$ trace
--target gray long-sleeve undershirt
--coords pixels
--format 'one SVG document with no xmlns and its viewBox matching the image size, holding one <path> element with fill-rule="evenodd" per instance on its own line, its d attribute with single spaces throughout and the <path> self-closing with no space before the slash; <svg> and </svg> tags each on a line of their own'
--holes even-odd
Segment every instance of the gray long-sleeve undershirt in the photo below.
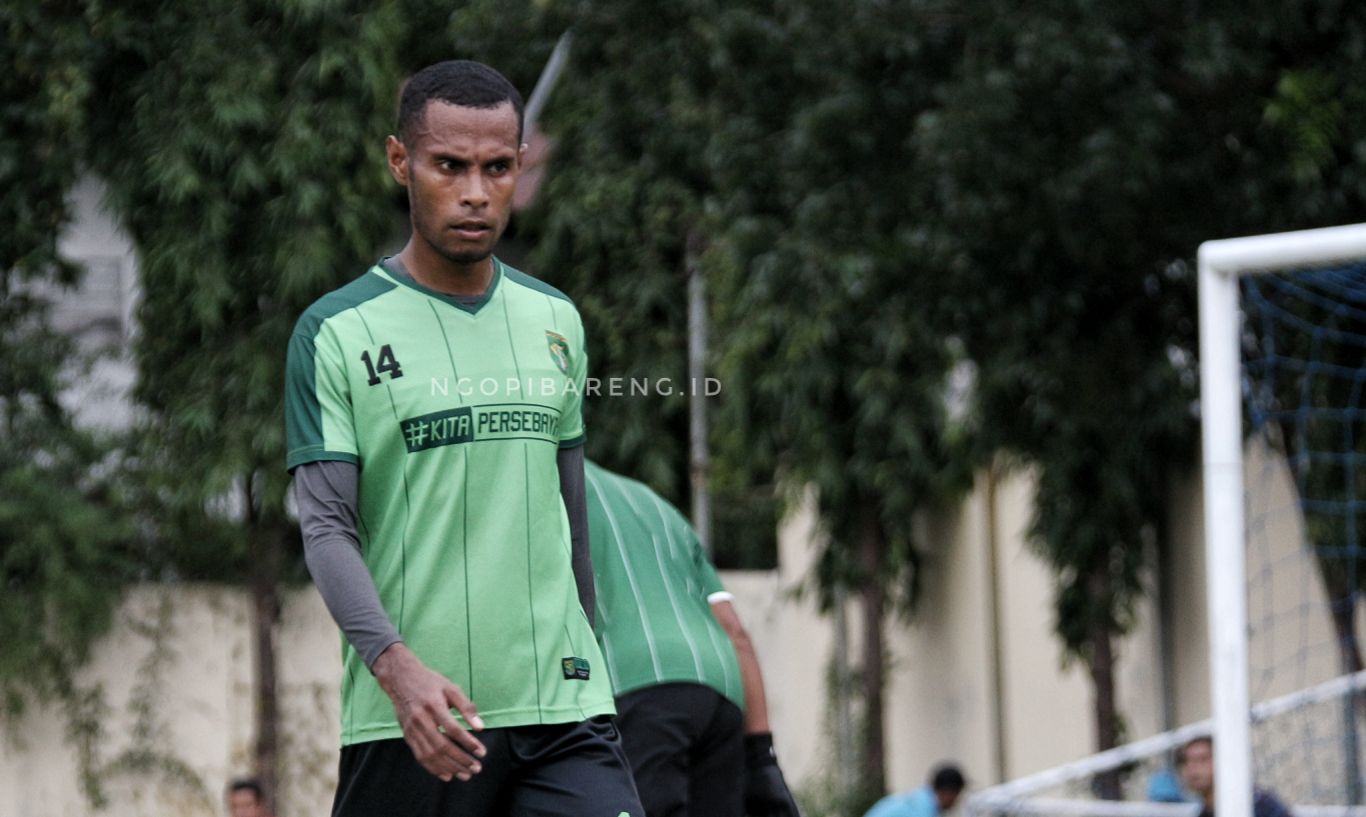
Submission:
<svg viewBox="0 0 1366 817">
<path fill-rule="evenodd" d="M 303 536 L 306 564 L 332 616 L 368 668 L 373 668 L 374 661 L 392 644 L 403 640 L 383 608 L 376 587 L 362 556 L 357 530 L 359 469 L 354 464 L 338 461 L 321 461 L 302 464 L 293 471 L 297 509 Z M 573 570 L 580 601 L 591 625 L 594 617 L 595 593 L 587 529 L 587 516 L 583 448 L 560 449 L 557 460 L 561 489 L 570 524 Z"/>
</svg>

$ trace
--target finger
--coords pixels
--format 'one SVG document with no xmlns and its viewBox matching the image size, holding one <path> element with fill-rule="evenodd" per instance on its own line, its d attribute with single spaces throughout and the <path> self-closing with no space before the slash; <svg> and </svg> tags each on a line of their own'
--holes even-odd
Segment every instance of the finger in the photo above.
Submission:
<svg viewBox="0 0 1366 817">
<path fill-rule="evenodd" d="M 446 697 L 448 704 L 459 712 L 474 731 L 479 731 L 484 728 L 484 724 L 478 713 L 477 708 L 458 686 L 451 684 L 445 688 Z"/>
<path fill-rule="evenodd" d="M 419 762 L 430 772 L 444 781 L 449 782 L 453 777 L 466 781 L 479 771 L 479 767 L 472 757 L 455 749 L 444 736 L 437 732 L 437 739 L 430 743 L 422 743 L 417 755 Z"/>
<path fill-rule="evenodd" d="M 454 729 L 456 734 L 466 734 L 446 710 L 440 709 L 430 713 L 431 717 L 415 717 L 411 723 L 411 734 L 405 733 L 420 762 L 436 775 L 448 781 L 451 775 L 466 780 L 482 768 L 475 758 L 452 742 L 453 734 L 449 730 Z M 448 724 L 440 724 L 443 718 Z"/>
<path fill-rule="evenodd" d="M 444 782 L 449 782 L 460 770 L 452 760 L 442 755 L 440 743 L 449 743 L 436 732 L 436 738 L 411 723 L 404 736 L 414 757 L 423 768 Z"/>
<path fill-rule="evenodd" d="M 447 711 L 443 711 L 436 716 L 441 725 L 441 731 L 447 745 L 451 750 L 460 751 L 461 756 L 467 756 L 472 764 L 477 767 L 479 765 L 475 759 L 485 756 L 486 750 L 483 744 L 471 734 Z M 478 768 L 472 769 L 477 772 Z"/>
<path fill-rule="evenodd" d="M 473 730 L 477 731 L 484 729 L 484 724 L 472 702 L 456 685 L 452 684 L 445 689 L 447 702 L 458 710 Z M 459 727 L 458 723 L 447 711 L 446 716 L 457 726 L 457 731 L 452 731 L 447 727 L 448 736 L 463 748 L 478 757 L 486 756 L 485 746 L 466 729 Z"/>
</svg>

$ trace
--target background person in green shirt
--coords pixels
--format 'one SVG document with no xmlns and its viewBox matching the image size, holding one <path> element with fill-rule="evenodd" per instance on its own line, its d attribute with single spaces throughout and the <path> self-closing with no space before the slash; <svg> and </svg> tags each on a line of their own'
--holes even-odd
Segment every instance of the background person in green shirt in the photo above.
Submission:
<svg viewBox="0 0 1366 817">
<path fill-rule="evenodd" d="M 478 63 L 451 60 L 421 70 L 404 85 L 397 132 L 385 145 L 390 174 L 407 190 L 413 234 L 403 250 L 315 303 L 299 318 L 289 348 L 286 391 L 288 454 L 310 573 L 344 635 L 340 772 L 333 812 L 337 817 L 473 817 L 514 814 L 578 817 L 641 817 L 634 786 L 612 722 L 613 699 L 587 611 L 594 609 L 584 506 L 582 396 L 587 366 L 582 322 L 567 296 L 493 258 L 492 251 L 507 224 L 522 157 L 522 98 L 500 73 Z"/>
<path fill-rule="evenodd" d="M 772 743 L 762 679 L 753 645 L 692 527 L 677 509 L 641 483 L 607 471 L 590 461 L 586 465 L 589 527 L 597 595 L 596 631 L 610 674 L 618 708 L 618 725 L 647 817 L 796 817 L 799 813 L 778 766 Z"/>
</svg>

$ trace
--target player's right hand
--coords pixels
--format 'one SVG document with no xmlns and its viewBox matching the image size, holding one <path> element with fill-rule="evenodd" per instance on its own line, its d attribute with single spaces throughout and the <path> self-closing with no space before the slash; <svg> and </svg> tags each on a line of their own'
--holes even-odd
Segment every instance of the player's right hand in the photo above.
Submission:
<svg viewBox="0 0 1366 817">
<path fill-rule="evenodd" d="M 406 741 L 419 763 L 431 773 L 447 783 L 453 778 L 467 781 L 482 768 L 479 760 L 487 753 L 484 745 L 451 714 L 452 707 L 458 711 L 474 731 L 483 730 L 483 724 L 473 703 L 456 684 L 425 666 L 407 646 L 399 642 L 386 649 L 374 663 L 372 670 L 377 680 L 391 699 Z"/>
<path fill-rule="evenodd" d="M 755 733 L 744 736 L 745 764 L 746 768 L 744 798 L 745 813 L 751 817 L 801 817 L 801 813 L 787 785 L 777 762 L 770 733 Z"/>
</svg>

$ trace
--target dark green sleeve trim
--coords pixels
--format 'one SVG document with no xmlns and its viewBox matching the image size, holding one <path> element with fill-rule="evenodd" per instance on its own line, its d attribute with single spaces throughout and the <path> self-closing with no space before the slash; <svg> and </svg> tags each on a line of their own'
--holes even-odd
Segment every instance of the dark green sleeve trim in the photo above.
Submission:
<svg viewBox="0 0 1366 817">
<path fill-rule="evenodd" d="M 312 462 L 327 461 L 339 461 L 359 465 L 358 455 L 346 452 L 330 451 L 324 450 L 319 446 L 309 446 L 305 448 L 289 452 L 287 456 L 287 470 L 291 472 L 300 465 Z"/>
<path fill-rule="evenodd" d="M 572 305 L 573 301 L 563 292 L 543 281 L 504 264 L 503 269 L 508 280 L 538 292 L 566 301 Z"/>
<path fill-rule="evenodd" d="M 586 434 L 581 434 L 576 437 L 570 439 L 559 441 L 559 449 L 568 449 L 584 445 L 586 442 Z"/>
<path fill-rule="evenodd" d="M 395 289 L 397 285 L 374 272 L 368 272 L 350 283 L 320 298 L 303 313 L 296 324 L 294 333 L 312 339 L 318 332 L 323 322 L 336 315 Z"/>
<path fill-rule="evenodd" d="M 368 272 L 355 281 L 319 299 L 300 316 L 290 339 L 287 354 L 285 397 L 286 440 L 288 447 L 287 468 L 291 470 L 304 460 L 295 460 L 300 452 L 323 451 L 323 426 L 321 405 L 318 399 L 315 367 L 316 351 L 315 340 L 326 320 L 339 313 L 358 306 L 395 288 L 395 284 L 372 272 Z"/>
<path fill-rule="evenodd" d="M 290 338 L 287 355 L 285 397 L 286 441 L 290 457 L 295 452 L 322 448 L 323 439 L 321 409 L 316 392 L 315 362 L 316 352 L 313 336 L 297 333 Z M 291 469 L 298 464 L 291 461 L 286 467 Z"/>
</svg>

